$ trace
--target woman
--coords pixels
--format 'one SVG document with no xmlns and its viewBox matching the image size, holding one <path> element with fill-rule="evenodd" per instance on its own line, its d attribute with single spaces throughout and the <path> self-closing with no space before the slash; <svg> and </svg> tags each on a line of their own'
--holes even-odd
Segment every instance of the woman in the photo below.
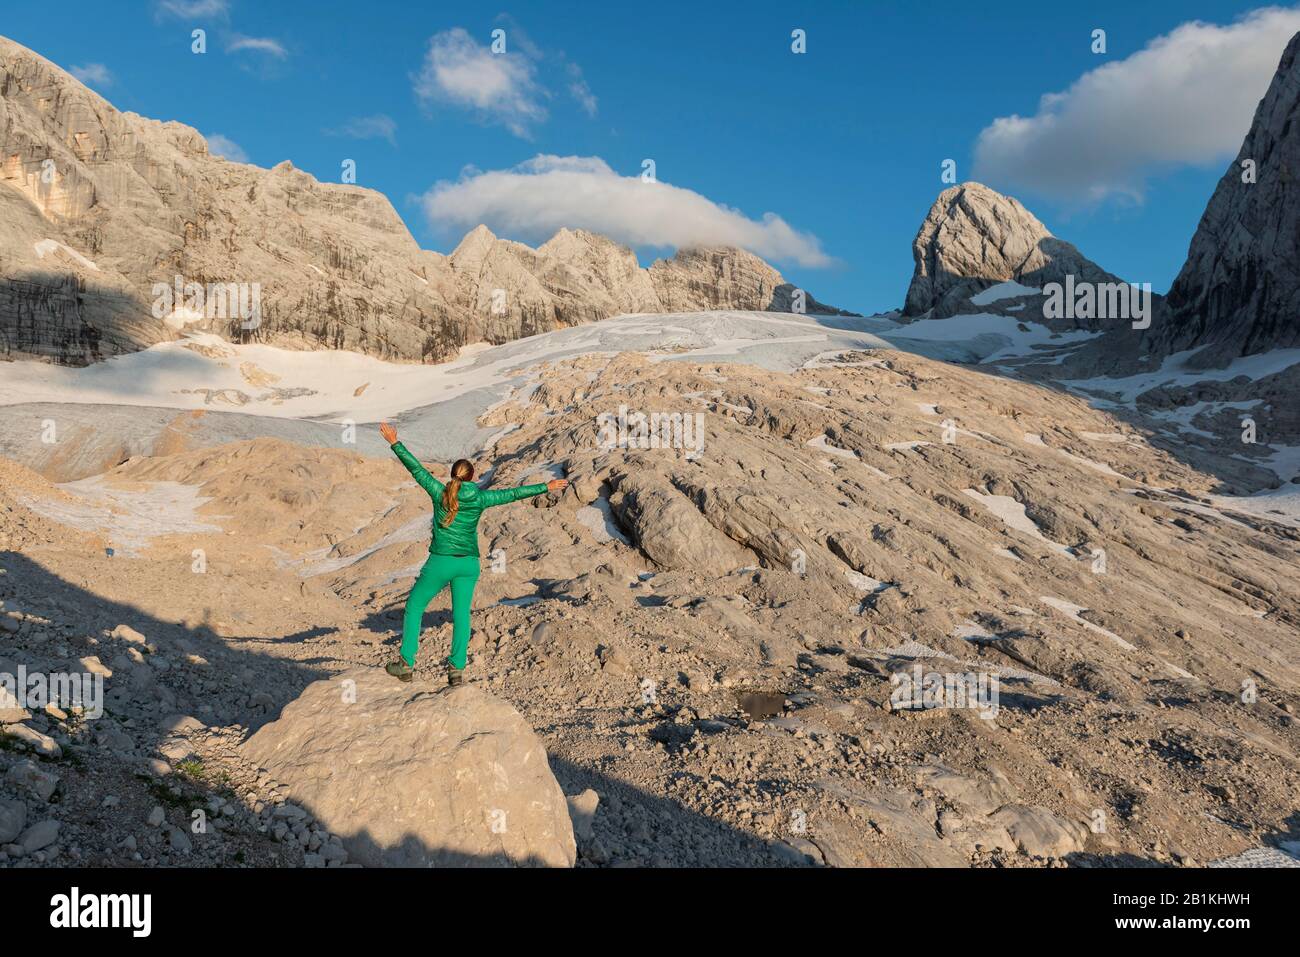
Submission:
<svg viewBox="0 0 1300 957">
<path fill-rule="evenodd" d="M 450 583 L 452 599 L 453 636 L 451 653 L 447 661 L 448 682 L 453 687 L 462 684 L 470 633 L 470 614 L 474 589 L 480 573 L 477 525 L 485 508 L 564 489 L 568 483 L 561 479 L 504 490 L 481 490 L 473 483 L 474 467 L 468 460 L 460 459 L 452 465 L 450 481 L 444 484 L 430 474 L 397 438 L 396 429 L 386 422 L 380 425 L 381 433 L 399 459 L 434 502 L 430 555 L 412 589 L 405 608 L 400 661 L 387 665 L 386 672 L 404 681 L 412 681 L 423 614 L 429 602 Z"/>
</svg>

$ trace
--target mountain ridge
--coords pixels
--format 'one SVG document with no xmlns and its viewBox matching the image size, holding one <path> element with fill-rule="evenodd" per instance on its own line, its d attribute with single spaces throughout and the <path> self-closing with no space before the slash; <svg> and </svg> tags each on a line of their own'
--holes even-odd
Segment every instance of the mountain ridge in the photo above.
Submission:
<svg viewBox="0 0 1300 957">
<path fill-rule="evenodd" d="M 196 129 L 123 112 L 43 56 L 0 36 L 0 215 L 14 226 L 0 237 L 0 355 L 84 364 L 172 339 L 186 328 L 291 347 L 349 349 L 390 359 L 437 362 L 453 358 L 461 346 L 478 341 L 498 343 L 627 311 L 663 312 L 704 308 L 772 310 L 792 302 L 796 288 L 762 259 L 740 249 L 684 250 L 643 270 L 631 250 L 597 234 L 562 229 L 536 249 L 496 237 L 485 227 L 475 228 L 448 256 L 420 247 L 386 196 L 358 185 L 322 183 L 285 160 L 269 170 L 216 157 Z M 250 314 L 231 316 L 186 293 L 183 305 L 155 298 L 176 279 L 204 290 L 236 283 Z M 807 311 L 839 312 L 809 296 Z"/>
</svg>

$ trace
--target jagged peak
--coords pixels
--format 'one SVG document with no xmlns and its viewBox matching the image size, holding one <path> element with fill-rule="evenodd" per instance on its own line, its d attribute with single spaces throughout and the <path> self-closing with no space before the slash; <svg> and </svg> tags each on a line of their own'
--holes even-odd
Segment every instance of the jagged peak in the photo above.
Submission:
<svg viewBox="0 0 1300 957">
<path fill-rule="evenodd" d="M 906 316 L 930 315 L 939 318 L 971 309 L 970 296 L 1000 282 L 1014 281 L 1033 287 L 1072 274 L 1078 279 L 1097 281 L 1119 281 L 1082 255 L 1073 245 L 1059 239 L 1018 200 L 978 182 L 970 181 L 943 189 L 930 208 L 913 241 L 914 272 L 903 311 Z"/>
<path fill-rule="evenodd" d="M 485 224 L 480 224 L 467 232 L 455 249 L 447 257 L 454 261 L 464 259 L 468 257 L 481 257 L 498 239 L 495 234 Z"/>
<path fill-rule="evenodd" d="M 941 191 L 927 216 L 927 223 L 932 217 L 953 218 L 957 210 L 963 211 L 970 220 L 977 222 L 988 221 L 1015 222 L 1042 236 L 1050 237 L 1054 234 L 1019 200 L 976 181 L 967 181 Z M 921 232 L 925 230 L 924 223 Z"/>
<path fill-rule="evenodd" d="M 771 266 L 760 256 L 740 247 L 730 245 L 720 244 L 718 245 L 696 245 L 679 248 L 669 260 L 659 260 L 660 262 L 669 261 L 687 262 L 702 259 L 728 259 L 758 262 L 775 272 L 775 268 Z"/>
<path fill-rule="evenodd" d="M 540 254 L 565 258 L 586 253 L 609 254 L 636 257 L 630 247 L 604 235 L 580 228 L 562 227 L 536 250 Z"/>
</svg>

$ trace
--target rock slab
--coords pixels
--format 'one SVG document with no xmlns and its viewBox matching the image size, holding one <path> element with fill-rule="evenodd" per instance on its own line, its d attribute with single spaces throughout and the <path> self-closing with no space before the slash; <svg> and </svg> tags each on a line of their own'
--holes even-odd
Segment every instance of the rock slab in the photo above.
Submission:
<svg viewBox="0 0 1300 957">
<path fill-rule="evenodd" d="M 355 670 L 310 685 L 274 721 L 260 729 L 243 745 L 247 755 L 289 790 L 289 795 L 343 840 L 351 860 L 369 866 L 573 866 L 577 854 L 567 801 L 550 769 L 542 742 L 513 707 L 472 685 L 437 691 L 398 682 L 381 671 Z"/>
</svg>

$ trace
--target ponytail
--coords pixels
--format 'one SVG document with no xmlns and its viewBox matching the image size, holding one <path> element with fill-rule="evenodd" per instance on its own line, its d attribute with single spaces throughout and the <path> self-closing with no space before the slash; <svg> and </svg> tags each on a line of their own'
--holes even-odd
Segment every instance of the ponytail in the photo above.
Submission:
<svg viewBox="0 0 1300 957">
<path fill-rule="evenodd" d="M 445 513 L 440 523 L 443 528 L 448 527 L 454 519 L 459 508 L 458 497 L 459 489 L 462 482 L 472 480 L 474 473 L 473 465 L 468 460 L 460 459 L 455 462 L 451 470 L 451 479 L 445 486 L 442 497 L 442 505 Z"/>
</svg>

